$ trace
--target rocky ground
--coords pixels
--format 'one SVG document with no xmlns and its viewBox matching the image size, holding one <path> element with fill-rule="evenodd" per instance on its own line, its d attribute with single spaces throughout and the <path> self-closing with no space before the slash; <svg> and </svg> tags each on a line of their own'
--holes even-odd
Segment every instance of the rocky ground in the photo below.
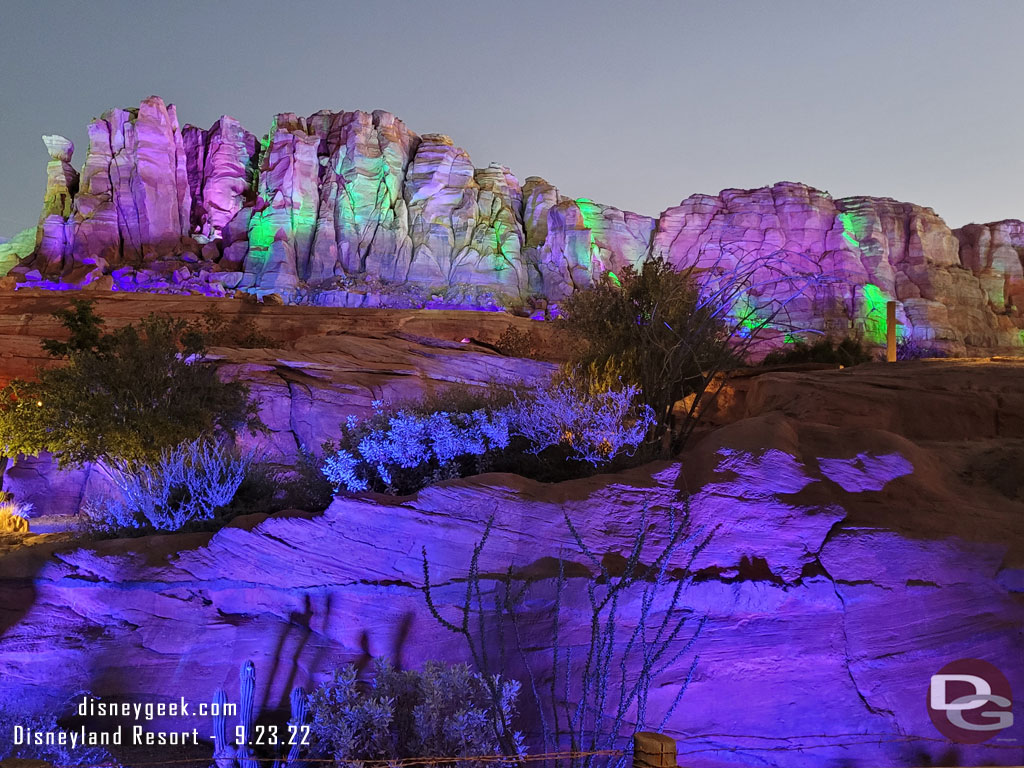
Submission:
<svg viewBox="0 0 1024 768">
<path fill-rule="evenodd" d="M 954 658 L 985 658 L 1003 669 L 1015 692 L 1024 689 L 1024 397 L 1020 359 L 974 359 L 867 365 L 850 369 L 752 374 L 729 381 L 706 428 L 680 457 L 615 474 L 550 485 L 500 473 L 444 482 L 411 496 L 339 498 L 322 514 L 300 511 L 242 518 L 215 534 L 158 536 L 118 541 L 78 542 L 67 534 L 6 536 L 0 550 L 0 698 L 26 709 L 52 709 L 80 690 L 134 702 L 177 697 L 206 702 L 220 685 L 236 696 L 238 664 L 250 658 L 257 664 L 257 706 L 271 720 L 294 685 L 313 685 L 338 664 L 387 654 L 413 667 L 428 658 L 463 659 L 467 653 L 458 638 L 439 628 L 424 606 L 421 548 L 426 547 L 438 603 L 449 616 L 461 600 L 473 545 L 493 515 L 494 531 L 479 566 L 486 578 L 515 562 L 537 578 L 523 610 L 529 637 L 542 637 L 555 600 L 554 564 L 560 556 L 571 563 L 562 608 L 570 624 L 562 640 L 575 645 L 585 639 L 587 583 L 595 573 L 564 528 L 563 513 L 570 516 L 593 551 L 612 565 L 628 552 L 645 506 L 656 552 L 672 510 L 688 501 L 693 526 L 711 539 L 692 563 L 684 550 L 673 558 L 673 578 L 685 580 L 676 614 L 705 627 L 693 646 L 652 690 L 651 717 L 660 718 L 696 655 L 694 679 L 667 727 L 679 740 L 682 765 L 927 765 L 940 760 L 1003 765 L 1024 763 L 1019 727 L 982 746 L 957 748 L 941 740 L 925 709 L 929 677 Z M 285 455 L 377 396 L 415 393 L 449 381 L 482 382 L 494 376 L 538 377 L 550 366 L 500 355 L 490 348 L 508 325 L 530 323 L 494 313 L 361 312 L 227 303 L 224 312 L 246 314 L 281 345 L 279 349 L 218 349 L 234 374 L 266 393 L 271 445 Z M 45 317 L 61 296 L 0 297 L 0 341 L 5 371 L 25 372 L 35 360 L 34 342 L 56 328 Z M 38 463 L 5 479 L 46 498 L 72 508 L 85 480 L 62 480 Z M 120 323 L 158 307 L 181 313 L 202 308 L 203 299 L 105 296 L 99 312 Z M 634 591 L 623 601 L 623 627 L 636 620 L 641 599 Z M 546 651 L 529 647 L 525 656 L 544 677 Z"/>
</svg>

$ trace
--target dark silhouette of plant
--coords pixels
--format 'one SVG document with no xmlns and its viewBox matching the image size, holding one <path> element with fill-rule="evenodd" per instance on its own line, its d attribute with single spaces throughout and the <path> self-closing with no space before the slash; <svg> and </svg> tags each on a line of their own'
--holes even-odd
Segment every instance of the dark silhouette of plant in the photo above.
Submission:
<svg viewBox="0 0 1024 768">
<path fill-rule="evenodd" d="M 264 430 L 245 384 L 220 381 L 215 363 L 206 358 L 205 339 L 184 321 L 153 314 L 136 323 L 107 333 L 89 301 L 74 299 L 71 308 L 55 313 L 69 333 L 69 341 L 43 340 L 43 348 L 64 364 L 40 369 L 37 382 L 15 381 L 0 391 L 0 454 L 7 457 L 50 452 L 62 467 L 114 459 L 132 464 L 158 460 L 162 452 L 182 443 L 204 437 L 232 436 L 241 429 Z"/>
<path fill-rule="evenodd" d="M 823 337 L 810 344 L 800 340 L 787 345 L 786 348 L 774 351 L 765 356 L 762 362 L 763 366 L 804 364 L 808 363 L 831 364 L 851 366 L 873 361 L 873 354 L 864 344 L 862 340 L 848 337 L 837 342 L 830 337 Z"/>
</svg>

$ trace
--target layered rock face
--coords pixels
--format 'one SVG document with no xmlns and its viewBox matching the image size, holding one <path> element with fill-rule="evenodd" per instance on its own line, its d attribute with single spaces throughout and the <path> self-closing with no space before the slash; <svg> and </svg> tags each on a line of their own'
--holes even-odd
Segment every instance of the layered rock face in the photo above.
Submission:
<svg viewBox="0 0 1024 768">
<path fill-rule="evenodd" d="M 1018 316 L 1024 300 L 1024 221 L 1006 220 L 987 224 L 972 224 L 953 231 L 959 241 L 961 258 L 964 265 L 979 277 L 988 302 L 996 311 L 1013 317 Z"/>
<path fill-rule="evenodd" d="M 46 198 L 34 256 L 12 270 L 27 284 L 78 286 L 107 275 L 112 288 L 217 295 L 236 290 L 279 295 L 288 301 L 347 306 L 409 305 L 522 306 L 533 300 L 555 302 L 609 273 L 661 256 L 680 269 L 695 267 L 714 286 L 728 280 L 741 289 L 728 291 L 733 314 L 767 326 L 775 337 L 807 330 L 861 335 L 874 344 L 883 339 L 885 302 L 896 300 L 903 334 L 947 350 L 1021 346 L 1022 315 L 1019 306 L 1023 223 L 1011 221 L 965 227 L 954 234 L 931 209 L 883 198 L 835 198 L 805 185 L 785 182 L 770 187 L 692 196 L 654 218 L 563 195 L 545 180 L 531 176 L 523 184 L 503 165 L 475 168 L 467 153 L 442 134 L 416 135 L 390 112 L 319 112 L 306 118 L 287 113 L 278 115 L 262 143 L 226 115 L 207 130 L 179 126 L 173 108 L 152 96 L 136 110 L 112 110 L 90 126 L 90 147 L 77 192 L 68 145 L 48 136 L 51 157 Z"/>
<path fill-rule="evenodd" d="M 545 697 L 550 680 L 551 617 L 557 603 L 563 622 L 559 643 L 582 666 L 588 635 L 588 590 L 598 571 L 578 550 L 562 519 L 567 513 L 595 557 L 612 567 L 630 552 L 643 507 L 649 527 L 648 558 L 661 551 L 672 511 L 688 492 L 693 534 L 710 539 L 691 564 L 687 546 L 670 560 L 671 587 L 682 586 L 673 614 L 688 620 L 666 658 L 681 654 L 652 688 L 648 716 L 659 723 L 694 663 L 692 680 L 665 729 L 680 739 L 680 763 L 705 768 L 758 764 L 782 766 L 831 765 L 1020 765 L 1024 751 L 1012 741 L 958 747 L 941 739 L 925 708 L 930 677 L 953 659 L 982 658 L 1000 667 L 1016 693 L 1024 684 L 1020 646 L 1024 582 L 1024 488 L 1005 481 L 1020 476 L 1024 403 L 1016 386 L 1020 366 L 942 363 L 804 374 L 765 374 L 754 380 L 737 420 L 710 434 L 675 463 L 656 463 L 621 473 L 550 485 L 497 474 L 445 482 L 403 499 L 376 495 L 339 499 L 323 514 L 296 512 L 241 518 L 220 532 L 92 542 L 83 546 L 52 536 L 0 541 L 0 704 L 16 702 L 18 712 L 52 711 L 85 689 L 107 700 L 207 702 L 221 686 L 235 699 L 239 664 L 249 658 L 257 664 L 257 706 L 269 722 L 282 722 L 290 689 L 324 681 L 335 666 L 386 655 L 414 669 L 428 659 L 467 660 L 467 650 L 456 636 L 439 626 L 426 607 L 421 547 L 426 549 L 437 607 L 456 621 L 474 545 L 493 515 L 495 528 L 478 564 L 488 605 L 495 577 L 514 562 L 534 579 L 521 606 L 524 651 Z M 480 365 L 471 352 L 406 352 L 347 335 L 290 355 L 308 361 L 291 372 L 292 402 L 322 386 L 313 402 L 362 397 L 374 376 L 391 381 L 418 356 L 424 376 L 454 375 Z M 958 392 L 975 388 L 972 416 L 935 429 Z M 618 616 L 624 639 L 639 619 L 640 590 L 622 595 Z M 522 658 L 511 643 L 504 672 L 524 681 L 522 711 L 533 709 Z M 210 721 L 178 719 L 151 726 L 210 732 Z M 293 407 L 272 426 L 299 431 L 309 426 Z M 558 597 L 557 559 L 566 558 L 567 584 Z M 332 353 L 336 380 L 328 383 L 314 363 L 328 364 Z M 668 598 L 654 602 L 654 622 L 664 618 Z M 682 648 L 703 620 L 703 628 L 690 650 Z M 272 364 L 266 353 L 249 370 Z"/>
</svg>

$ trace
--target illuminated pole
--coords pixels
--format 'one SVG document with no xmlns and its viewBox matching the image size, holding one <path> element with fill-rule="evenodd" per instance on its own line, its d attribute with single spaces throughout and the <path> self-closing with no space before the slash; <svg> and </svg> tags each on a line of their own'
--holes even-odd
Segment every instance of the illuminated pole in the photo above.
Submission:
<svg viewBox="0 0 1024 768">
<path fill-rule="evenodd" d="M 896 328 L 897 324 L 896 317 L 896 301 L 887 301 L 887 308 L 886 332 L 887 336 L 887 353 L 886 358 L 887 362 L 891 363 L 897 361 L 897 341 Z"/>
</svg>

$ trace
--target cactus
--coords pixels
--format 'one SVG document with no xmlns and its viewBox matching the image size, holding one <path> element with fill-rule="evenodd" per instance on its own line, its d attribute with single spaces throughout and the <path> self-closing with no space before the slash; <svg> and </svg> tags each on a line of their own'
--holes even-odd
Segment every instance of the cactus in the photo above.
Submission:
<svg viewBox="0 0 1024 768">
<path fill-rule="evenodd" d="M 215 740 L 214 759 L 216 768 L 260 768 L 253 748 L 247 744 L 253 738 L 255 719 L 255 665 L 251 660 L 244 663 L 240 671 L 240 701 L 238 709 L 239 724 L 244 737 L 242 744 L 229 743 L 226 716 L 227 695 L 223 689 L 218 689 L 214 697 L 218 712 L 214 717 L 214 736 Z M 291 692 L 291 718 L 288 723 L 298 728 L 304 724 L 308 714 L 308 702 L 306 692 L 299 686 Z M 302 768 L 298 759 L 302 744 L 292 744 L 284 763 L 279 758 L 272 764 L 272 768 Z M 296 738 L 301 741 L 301 731 L 296 731 Z"/>
<path fill-rule="evenodd" d="M 214 702 L 217 707 L 217 712 L 214 717 L 214 738 L 215 742 L 214 753 L 214 758 L 217 768 L 234 768 L 234 750 L 229 744 L 227 736 L 226 710 L 227 700 L 226 692 L 222 689 L 217 689 L 214 698 Z"/>
<path fill-rule="evenodd" d="M 294 727 L 293 733 L 296 741 L 291 747 L 287 756 L 286 765 L 290 768 L 299 768 L 300 764 L 298 760 L 301 747 L 301 726 L 305 723 L 308 713 L 308 697 L 304 689 L 296 686 L 292 691 L 290 699 L 291 709 L 291 718 L 288 724 Z"/>
<path fill-rule="evenodd" d="M 254 731 L 255 677 L 255 664 L 250 660 L 243 665 L 240 671 L 240 694 L 239 717 L 244 738 L 242 744 L 238 745 L 237 758 L 240 768 L 258 768 L 258 763 L 254 758 L 255 754 L 248 742 L 252 739 Z"/>
</svg>

